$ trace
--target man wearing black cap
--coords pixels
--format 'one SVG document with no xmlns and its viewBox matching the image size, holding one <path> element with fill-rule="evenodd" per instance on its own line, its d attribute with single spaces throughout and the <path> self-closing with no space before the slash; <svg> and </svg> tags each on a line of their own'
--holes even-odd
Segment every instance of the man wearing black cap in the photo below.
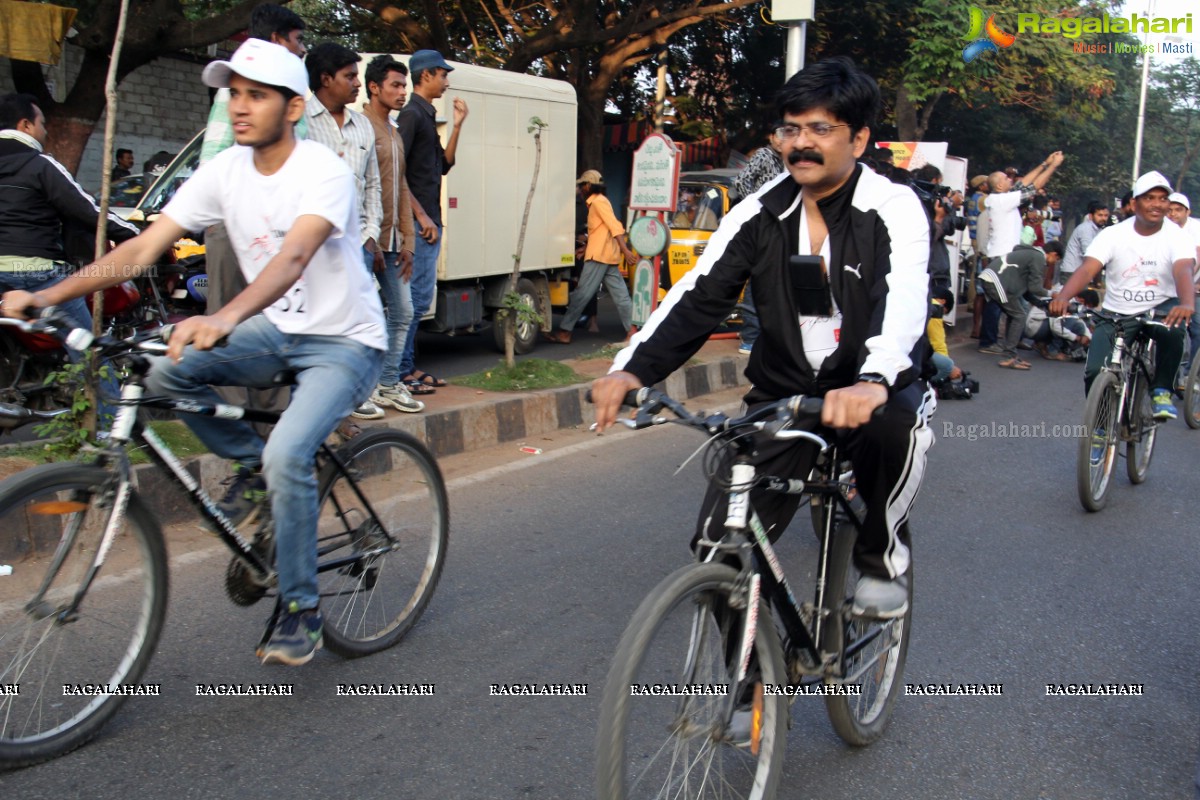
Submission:
<svg viewBox="0 0 1200 800">
<path fill-rule="evenodd" d="M 415 340 L 420 321 L 431 305 L 436 283 L 437 260 L 440 250 L 442 225 L 440 193 L 442 178 L 453 167 L 462 126 L 468 115 L 467 102 L 457 97 L 453 99 L 453 128 L 444 149 L 437 131 L 436 114 L 432 101 L 443 96 L 450 86 L 448 75 L 453 69 L 436 50 L 419 50 L 411 56 L 408 67 L 413 90 L 409 102 L 398 114 L 397 122 L 407 162 L 406 173 L 413 212 L 419 227 L 419 235 L 415 242 L 411 288 L 414 322 L 409 328 L 400 366 L 402 380 L 416 394 L 430 393 L 433 387 L 446 385 L 440 378 L 414 369 Z"/>
</svg>

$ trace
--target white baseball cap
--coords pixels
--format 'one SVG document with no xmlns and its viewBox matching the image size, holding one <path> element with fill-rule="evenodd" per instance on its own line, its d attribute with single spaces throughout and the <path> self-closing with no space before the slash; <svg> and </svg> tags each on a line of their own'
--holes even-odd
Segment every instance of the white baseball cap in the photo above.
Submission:
<svg viewBox="0 0 1200 800">
<path fill-rule="evenodd" d="M 1179 192 L 1175 192 L 1170 195 L 1168 199 L 1170 203 L 1179 203 L 1190 210 L 1190 203 L 1187 196 Z"/>
<path fill-rule="evenodd" d="M 1163 188 L 1170 194 L 1173 190 L 1167 178 L 1157 171 L 1150 171 L 1138 177 L 1133 186 L 1132 191 L 1132 196 L 1136 198 L 1141 196 L 1153 189 L 1158 188 Z"/>
<path fill-rule="evenodd" d="M 252 38 L 245 41 L 234 53 L 229 61 L 215 61 L 208 64 L 202 72 L 202 80 L 205 85 L 215 88 L 228 88 L 233 74 L 270 86 L 286 88 L 303 98 L 308 92 L 308 74 L 301 59 L 284 47 L 267 41 Z"/>
</svg>

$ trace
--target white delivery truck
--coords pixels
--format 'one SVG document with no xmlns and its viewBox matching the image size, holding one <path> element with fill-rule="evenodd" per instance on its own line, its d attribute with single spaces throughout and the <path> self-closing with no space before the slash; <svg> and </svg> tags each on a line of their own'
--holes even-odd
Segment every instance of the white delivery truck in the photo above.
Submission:
<svg viewBox="0 0 1200 800">
<path fill-rule="evenodd" d="M 566 305 L 569 273 L 574 261 L 576 130 L 576 93 L 566 82 L 452 62 L 451 89 L 434 103 L 443 140 L 447 140 L 453 117 L 448 113 L 454 96 L 463 97 L 470 109 L 458 146 L 455 167 L 443 178 L 442 200 L 443 237 L 434 302 L 422 325 L 428 330 L 452 334 L 475 331 L 492 318 L 509 289 L 524 207 L 534 170 L 535 144 L 529 121 L 536 116 L 549 127 L 543 130 L 541 163 L 524 242 L 518 292 L 541 313 L 547 331 L 551 325 L 551 305 Z M 197 167 L 203 131 L 173 161 L 140 201 L 134 219 L 140 222 L 160 210 Z M 539 327 L 527 324 L 518 327 L 516 352 L 528 353 L 537 344 Z M 499 350 L 504 348 L 502 325 L 491 326 Z M 363 54 L 359 67 L 360 80 L 374 54 Z M 355 108 L 360 110 L 367 100 L 365 81 Z M 396 59 L 407 65 L 408 55 L 396 55 Z"/>
<path fill-rule="evenodd" d="M 535 141 L 528 129 L 534 116 L 549 126 L 541 132 L 541 164 L 526 231 L 517 291 L 539 310 L 549 331 L 552 293 L 554 305 L 566 304 L 567 278 L 574 262 L 576 131 L 576 92 L 565 82 L 449 61 L 454 68 L 450 75 L 450 89 L 434 105 L 443 142 L 447 141 L 453 121 L 450 111 L 453 97 L 462 97 L 470 110 L 458 143 L 455 165 L 443 179 L 442 196 L 443 243 L 440 255 L 434 304 L 423 323 L 424 329 L 451 334 L 474 330 L 492 317 L 508 293 L 524 209 L 534 171 Z M 535 325 L 522 325 L 517 333 L 517 353 L 529 352 L 536 344 L 539 330 Z M 498 348 L 503 349 L 503 328 L 498 325 L 492 327 Z M 363 54 L 359 67 L 360 80 L 374 54 Z M 365 80 L 358 107 L 367 102 Z M 407 65 L 408 55 L 395 55 L 395 59 Z"/>
</svg>

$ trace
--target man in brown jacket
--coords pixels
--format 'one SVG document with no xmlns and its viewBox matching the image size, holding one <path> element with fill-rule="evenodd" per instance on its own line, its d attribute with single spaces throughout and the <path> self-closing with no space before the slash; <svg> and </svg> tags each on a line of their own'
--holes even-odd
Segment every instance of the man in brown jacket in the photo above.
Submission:
<svg viewBox="0 0 1200 800">
<path fill-rule="evenodd" d="M 376 405 L 411 413 L 423 411 L 424 404 L 412 397 L 412 393 L 433 393 L 433 389 L 422 386 L 406 386 L 401 380 L 399 364 L 410 325 L 418 323 L 414 318 L 410 284 L 415 236 L 413 216 L 405 176 L 406 165 L 403 144 L 390 114 L 404 106 L 407 93 L 407 68 L 389 55 L 379 55 L 369 63 L 365 75 L 369 99 L 362 111 L 374 128 L 376 153 L 381 180 L 383 215 L 374 266 L 386 307 L 388 345 L 379 384 L 370 399 Z"/>
</svg>

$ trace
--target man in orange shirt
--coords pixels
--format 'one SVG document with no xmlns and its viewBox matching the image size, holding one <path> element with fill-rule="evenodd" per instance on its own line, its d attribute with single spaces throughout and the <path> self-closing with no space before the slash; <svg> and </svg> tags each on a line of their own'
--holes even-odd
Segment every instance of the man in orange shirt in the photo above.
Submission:
<svg viewBox="0 0 1200 800">
<path fill-rule="evenodd" d="M 601 174 L 596 170 L 586 170 L 577 182 L 577 190 L 584 198 L 588 206 L 588 236 L 582 272 L 576 290 L 572 293 L 567 310 L 559 325 L 559 329 L 545 335 L 551 341 L 567 345 L 571 340 L 571 334 L 586 305 L 596 293 L 603 281 L 616 305 L 623 327 L 627 333 L 632 325 L 632 303 L 628 289 L 619 269 L 622 257 L 631 264 L 636 262 L 636 256 L 625 242 L 625 228 L 615 217 L 611 204 L 605 195 L 605 188 Z"/>
</svg>

